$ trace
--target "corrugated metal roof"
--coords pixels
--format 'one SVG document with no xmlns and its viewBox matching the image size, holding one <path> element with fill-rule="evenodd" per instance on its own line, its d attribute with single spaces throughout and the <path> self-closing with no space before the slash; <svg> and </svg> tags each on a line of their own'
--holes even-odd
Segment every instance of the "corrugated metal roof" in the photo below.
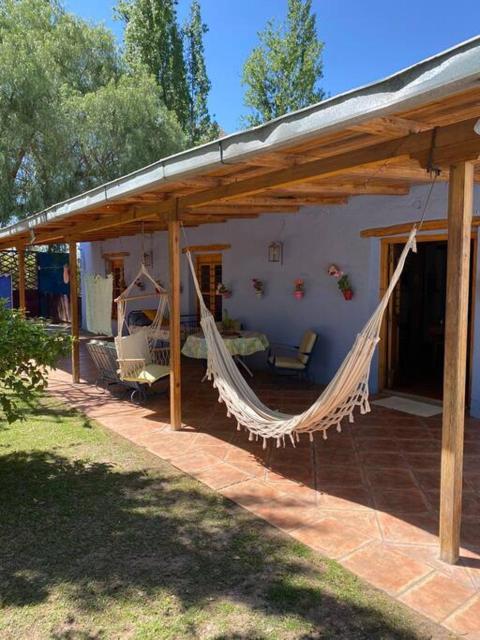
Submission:
<svg viewBox="0 0 480 640">
<path fill-rule="evenodd" d="M 384 79 L 344 93 L 298 111 L 283 116 L 256 127 L 229 135 L 217 140 L 162 159 L 148 166 L 52 206 L 17 223 L 0 230 L 0 240 L 34 228 L 38 225 L 64 218 L 96 205 L 110 203 L 118 198 L 137 193 L 170 181 L 175 181 L 228 164 L 233 164 L 262 152 L 271 151 L 324 134 L 333 133 L 368 120 L 412 108 L 434 100 L 440 100 L 475 87 L 480 87 L 480 35 L 409 67 Z"/>
</svg>

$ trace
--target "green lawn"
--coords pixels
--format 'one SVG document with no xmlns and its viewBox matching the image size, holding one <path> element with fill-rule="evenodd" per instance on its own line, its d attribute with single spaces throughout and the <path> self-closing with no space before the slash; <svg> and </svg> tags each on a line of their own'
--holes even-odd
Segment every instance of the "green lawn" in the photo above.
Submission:
<svg viewBox="0 0 480 640">
<path fill-rule="evenodd" d="M 449 634 L 417 617 L 381 593 L 371 589 L 336 564 L 308 550 L 164 462 L 46 398 L 27 409 L 27 421 L 0 430 L 0 639 L 98 640 L 105 639 L 160 640 L 174 639 L 259 640 L 337 638 L 387 639 L 446 638 Z"/>
</svg>

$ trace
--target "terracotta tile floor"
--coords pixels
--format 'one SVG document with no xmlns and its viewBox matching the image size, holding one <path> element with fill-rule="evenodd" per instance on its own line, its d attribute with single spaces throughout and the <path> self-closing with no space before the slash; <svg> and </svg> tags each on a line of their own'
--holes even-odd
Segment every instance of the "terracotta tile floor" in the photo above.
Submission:
<svg viewBox="0 0 480 640">
<path fill-rule="evenodd" d="M 425 419 L 378 407 L 366 416 L 359 416 L 354 425 L 346 425 L 342 433 L 332 432 L 326 441 L 316 436 L 312 444 L 306 438 L 295 448 L 278 449 L 271 443 L 266 449 L 235 429 L 234 421 L 225 417 L 223 408 L 208 382 L 200 383 L 203 373 L 200 364 L 186 361 L 183 368 L 183 430 L 173 433 L 169 427 L 169 405 L 166 395 L 153 396 L 143 408 L 93 386 L 93 369 L 82 344 L 81 357 L 82 384 L 72 386 L 67 364 L 53 373 L 50 382 L 51 393 L 124 437 L 156 454 L 300 541 L 335 559 L 367 581 L 465 638 L 480 640 L 480 421 L 467 419 L 465 445 L 465 471 L 461 558 L 456 566 L 445 565 L 438 558 L 437 530 L 438 526 L 441 417 Z M 269 375 L 258 373 L 251 383 L 266 403 L 281 410 L 296 412 L 309 405 L 319 392 L 318 388 L 305 388 L 297 382 L 274 382 Z"/>
</svg>

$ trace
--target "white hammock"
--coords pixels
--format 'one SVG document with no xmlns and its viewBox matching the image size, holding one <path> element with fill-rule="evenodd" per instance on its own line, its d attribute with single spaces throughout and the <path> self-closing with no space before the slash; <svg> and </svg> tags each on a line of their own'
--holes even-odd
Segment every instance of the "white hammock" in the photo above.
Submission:
<svg viewBox="0 0 480 640">
<path fill-rule="evenodd" d="M 187 254 L 201 310 L 201 324 L 205 337 L 208 352 L 207 375 L 219 393 L 219 402 L 226 403 L 227 415 L 235 417 L 238 429 L 245 428 L 250 432 L 250 440 L 255 436 L 263 438 L 265 447 L 268 438 L 276 438 L 278 447 L 288 435 L 294 445 L 300 433 L 309 433 L 312 440 L 314 431 L 322 431 L 326 440 L 328 428 L 335 426 L 340 432 L 342 420 L 347 417 L 351 423 L 354 419 L 354 408 L 359 407 L 361 415 L 370 411 L 368 382 L 371 362 L 378 341 L 383 316 L 393 291 L 402 273 L 409 250 L 416 251 L 416 227 L 414 227 L 403 250 L 387 290 L 370 319 L 356 338 L 352 348 L 345 358 L 334 377 L 310 408 L 298 415 L 291 415 L 272 410 L 262 403 L 244 379 L 225 345 L 212 315 L 204 303 L 190 253 Z"/>
</svg>

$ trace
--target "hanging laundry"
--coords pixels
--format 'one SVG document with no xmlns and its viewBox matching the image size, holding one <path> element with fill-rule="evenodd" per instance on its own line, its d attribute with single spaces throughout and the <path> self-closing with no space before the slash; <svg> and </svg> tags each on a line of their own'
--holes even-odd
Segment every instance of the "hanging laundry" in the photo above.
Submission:
<svg viewBox="0 0 480 640">
<path fill-rule="evenodd" d="M 113 291 L 113 282 L 112 273 L 105 277 L 93 274 L 85 274 L 84 279 L 85 300 L 86 308 L 86 322 L 88 331 L 97 335 L 101 335 L 112 336 L 111 315 Z"/>
</svg>

